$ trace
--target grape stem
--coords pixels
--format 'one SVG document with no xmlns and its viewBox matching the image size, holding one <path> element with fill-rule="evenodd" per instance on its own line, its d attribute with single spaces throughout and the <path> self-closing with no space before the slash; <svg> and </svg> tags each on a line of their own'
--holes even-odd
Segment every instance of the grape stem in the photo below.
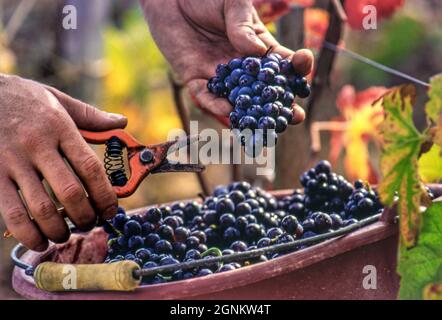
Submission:
<svg viewBox="0 0 442 320">
<path fill-rule="evenodd" d="M 266 53 L 261 57 L 264 58 L 267 56 L 273 51 L 274 47 L 272 46 L 271 46 L 267 49 Z"/>
</svg>

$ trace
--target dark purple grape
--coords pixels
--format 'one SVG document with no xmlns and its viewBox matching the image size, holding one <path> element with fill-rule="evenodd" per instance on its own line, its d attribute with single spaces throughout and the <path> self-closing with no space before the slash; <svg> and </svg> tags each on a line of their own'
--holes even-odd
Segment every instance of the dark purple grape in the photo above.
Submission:
<svg viewBox="0 0 442 320">
<path fill-rule="evenodd" d="M 142 228 L 139 222 L 133 220 L 129 220 L 124 226 L 124 234 L 128 237 L 136 235 L 140 235 L 142 231 Z"/>
<path fill-rule="evenodd" d="M 278 116 L 276 120 L 275 132 L 277 133 L 281 133 L 285 131 L 287 129 L 288 123 L 287 119 L 286 118 L 282 116 Z"/>
<path fill-rule="evenodd" d="M 248 95 L 240 95 L 236 98 L 235 103 L 235 105 L 236 107 L 241 109 L 246 110 L 252 105 L 252 100 L 250 96 Z"/>
<path fill-rule="evenodd" d="M 242 68 L 245 72 L 246 73 L 252 75 L 257 75 L 259 72 L 261 67 L 261 63 L 259 58 L 249 57 L 245 59 L 244 59 L 242 63 Z"/>
<path fill-rule="evenodd" d="M 243 59 L 239 58 L 235 58 L 231 60 L 230 61 L 228 64 L 229 69 L 232 70 L 239 68 L 243 67 L 242 66 Z"/>
<path fill-rule="evenodd" d="M 144 244 L 145 246 L 153 248 L 157 242 L 161 240 L 161 239 L 159 235 L 155 233 L 150 233 L 152 234 L 147 235 L 144 240 Z"/>
<path fill-rule="evenodd" d="M 272 103 L 268 103 L 263 106 L 263 111 L 266 116 L 271 117 L 275 119 L 279 114 L 280 110 L 276 104 Z"/>
<path fill-rule="evenodd" d="M 265 82 L 259 81 L 255 81 L 251 86 L 251 87 L 255 96 L 256 94 L 257 96 L 261 95 L 262 91 L 267 85 Z"/>
<path fill-rule="evenodd" d="M 152 208 L 148 209 L 145 215 L 146 220 L 149 222 L 154 223 L 154 224 L 159 222 L 162 218 L 162 214 L 160 209 L 158 208 Z"/>
<path fill-rule="evenodd" d="M 239 230 L 233 227 L 229 227 L 224 231 L 223 236 L 223 238 L 226 243 L 231 243 L 239 239 L 241 234 Z"/>
<path fill-rule="evenodd" d="M 263 102 L 275 102 L 278 97 L 278 93 L 277 89 L 271 86 L 267 86 L 262 90 L 261 97 L 263 100 Z"/>
<path fill-rule="evenodd" d="M 244 87 L 249 87 L 255 82 L 256 78 L 247 74 L 245 74 L 240 77 L 238 82 L 239 86 Z"/>
<path fill-rule="evenodd" d="M 260 70 L 258 76 L 257 75 L 258 80 L 263 82 L 266 83 L 273 83 L 273 82 L 275 79 L 275 72 L 273 69 L 269 68 L 264 68 Z"/>
<path fill-rule="evenodd" d="M 188 249 L 194 249 L 198 248 L 198 247 L 200 243 L 199 238 L 198 238 L 195 236 L 191 236 L 186 239 L 186 244 Z"/>
<path fill-rule="evenodd" d="M 179 227 L 175 229 L 174 235 L 175 241 L 182 242 L 184 242 L 190 235 L 190 230 L 184 227 Z"/>
<path fill-rule="evenodd" d="M 231 244 L 230 249 L 231 249 L 236 252 L 242 252 L 247 251 L 247 244 L 245 242 L 241 241 L 236 241 Z"/>
<path fill-rule="evenodd" d="M 231 199 L 235 205 L 236 205 L 244 201 L 245 200 L 245 196 L 244 193 L 238 190 L 232 190 L 228 195 L 229 199 Z"/>
<path fill-rule="evenodd" d="M 224 229 L 230 227 L 234 226 L 236 220 L 234 215 L 230 213 L 226 213 L 220 216 L 219 223 L 220 227 Z"/>
<path fill-rule="evenodd" d="M 258 126 L 259 129 L 267 130 L 268 129 L 275 129 L 276 125 L 276 121 L 270 116 L 264 116 L 259 119 Z M 266 104 L 266 106 L 268 105 L 270 104 Z"/>
<path fill-rule="evenodd" d="M 225 64 L 219 64 L 216 69 L 216 73 L 218 77 L 223 79 L 229 75 L 230 73 L 230 68 Z"/>
</svg>

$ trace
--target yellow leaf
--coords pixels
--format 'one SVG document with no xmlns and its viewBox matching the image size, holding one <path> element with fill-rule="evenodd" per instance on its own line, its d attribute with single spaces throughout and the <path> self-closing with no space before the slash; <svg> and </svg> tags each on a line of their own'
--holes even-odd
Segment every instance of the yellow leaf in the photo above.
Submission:
<svg viewBox="0 0 442 320">
<path fill-rule="evenodd" d="M 419 173 L 424 183 L 428 183 L 433 182 L 437 182 L 442 179 L 442 159 L 441 154 L 442 150 L 439 145 L 434 144 L 428 152 L 423 154 L 420 158 L 418 162 L 419 168 Z"/>
</svg>

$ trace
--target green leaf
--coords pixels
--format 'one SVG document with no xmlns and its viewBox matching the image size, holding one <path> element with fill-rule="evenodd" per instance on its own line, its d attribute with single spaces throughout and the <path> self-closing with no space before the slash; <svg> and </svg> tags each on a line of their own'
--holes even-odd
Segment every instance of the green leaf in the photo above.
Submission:
<svg viewBox="0 0 442 320">
<path fill-rule="evenodd" d="M 442 159 L 441 154 L 442 150 L 439 145 L 434 144 L 428 152 L 423 154 L 418 160 L 419 170 L 419 174 L 423 181 L 423 182 L 428 183 L 433 182 L 437 182 L 442 179 Z"/>
<path fill-rule="evenodd" d="M 430 83 L 429 98 L 431 99 L 427 103 L 425 108 L 428 118 L 432 120 L 433 122 L 437 123 L 440 116 L 442 112 L 442 73 L 431 78 Z"/>
<path fill-rule="evenodd" d="M 438 283 L 442 282 L 442 274 L 440 271 L 442 267 L 442 202 L 435 202 L 424 213 L 424 220 L 421 234 L 415 247 L 403 252 L 399 261 L 398 269 L 401 279 L 399 294 L 399 299 L 422 299 L 424 296 L 424 288 L 427 295 L 434 292 L 427 292 L 431 289 L 427 285 L 433 283 Z"/>
<path fill-rule="evenodd" d="M 421 224 L 421 214 L 419 209 L 424 190 L 421 185 L 418 173 L 418 157 L 422 143 L 424 142 L 425 138 L 414 126 L 412 116 L 412 103 L 415 97 L 415 89 L 411 84 L 393 89 L 384 96 L 383 103 L 385 114 L 385 119 L 381 126 L 381 132 L 383 139 L 383 152 L 381 158 L 380 165 L 383 179 L 379 187 L 379 191 L 382 202 L 387 206 L 392 207 L 395 202 L 395 193 L 399 192 L 399 198 L 397 202 L 397 207 L 400 218 L 400 222 L 401 244 L 407 247 L 412 247 L 415 243 Z"/>
</svg>

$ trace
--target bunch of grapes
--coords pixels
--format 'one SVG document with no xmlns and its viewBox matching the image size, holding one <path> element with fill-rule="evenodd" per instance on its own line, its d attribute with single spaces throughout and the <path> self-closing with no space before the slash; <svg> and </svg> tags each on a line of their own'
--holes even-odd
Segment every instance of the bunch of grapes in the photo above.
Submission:
<svg viewBox="0 0 442 320">
<path fill-rule="evenodd" d="M 104 225 L 105 231 L 109 234 L 107 263 L 125 260 L 133 260 L 146 269 L 183 262 L 210 258 L 214 255 L 228 255 L 238 252 L 244 252 L 277 244 L 292 242 L 297 239 L 308 238 L 344 227 L 370 215 L 378 213 L 382 208 L 376 193 L 360 181 L 355 181 L 355 188 L 342 177 L 332 172 L 330 164 L 326 161 L 320 161 L 316 166 L 302 175 L 301 180 L 306 189 L 297 189 L 289 196 L 278 200 L 269 193 L 246 182 L 235 182 L 228 185 L 216 187 L 212 195 L 206 197 L 202 203 L 196 201 L 182 202 L 151 208 L 141 215 L 127 215 L 121 207 L 118 214 L 110 221 L 110 225 Z M 142 284 L 150 284 L 192 278 L 236 269 L 248 264 L 264 261 L 278 257 L 284 253 L 264 255 L 242 263 L 214 264 L 208 267 L 177 271 L 171 274 L 164 274 L 143 278 Z"/>
<path fill-rule="evenodd" d="M 350 196 L 345 206 L 345 211 L 347 215 L 358 219 L 362 219 L 380 212 L 383 208 L 378 195 L 376 191 L 370 188 L 369 184 L 364 185 L 363 181 L 357 180 L 354 184 L 355 189 Z"/>
<path fill-rule="evenodd" d="M 352 184 L 341 176 L 332 171 L 332 167 L 328 161 L 322 160 L 317 163 L 316 166 L 303 173 L 300 178 L 300 182 L 304 186 L 304 190 L 296 189 L 292 195 L 283 198 L 278 204 L 279 208 L 289 214 L 296 216 L 301 223 L 304 230 L 304 237 L 312 236 L 319 233 L 323 233 L 338 229 L 356 222 L 356 218 L 361 219 L 377 213 L 382 207 L 377 197 L 373 198 L 375 210 L 364 210 L 355 214 L 349 212 L 348 208 L 352 207 L 352 198 L 355 193 L 362 182 L 358 181 L 355 184 L 356 190 L 354 190 Z M 369 195 L 376 194 L 371 189 Z M 364 191 L 368 194 L 368 190 Z"/>
<path fill-rule="evenodd" d="M 270 146 L 276 142 L 277 134 L 286 130 L 288 124 L 292 122 L 293 118 L 292 106 L 296 95 L 303 99 L 310 95 L 310 87 L 305 78 L 296 74 L 290 61 L 282 58 L 279 54 L 270 53 L 262 57 L 248 57 L 232 59 L 228 64 L 219 64 L 216 70 L 216 76 L 210 79 L 208 83 L 208 88 L 210 92 L 220 97 L 226 97 L 234 108 L 229 117 L 232 129 L 238 129 L 242 132 L 241 137 L 241 143 L 252 149 L 257 145 Z M 250 130 L 248 135 L 244 133 L 246 129 Z"/>
<path fill-rule="evenodd" d="M 342 212 L 344 209 L 345 203 L 353 191 L 353 187 L 351 183 L 347 181 L 344 177 L 333 172 L 330 163 L 324 160 L 317 163 L 315 167 L 308 170 L 301 176 L 300 181 L 304 189 L 305 198 L 304 199 L 304 206 L 308 211 L 317 210 L 329 213 L 333 212 L 338 213 Z"/>
<path fill-rule="evenodd" d="M 205 198 L 202 204 L 195 201 L 187 202 L 178 202 L 170 206 L 161 206 L 157 208 L 151 208 L 142 215 L 127 216 L 123 209 L 110 221 L 112 228 L 105 226 L 105 231 L 109 234 L 107 263 L 125 260 L 132 260 L 138 263 L 142 268 L 149 268 L 210 257 L 214 253 L 208 248 L 219 248 L 222 255 L 227 255 L 236 252 L 242 252 L 278 243 L 291 242 L 298 238 L 302 237 L 303 229 L 296 217 L 278 209 L 277 199 L 270 194 L 259 188 L 253 188 L 248 182 L 237 182 L 224 186 L 220 186 L 215 189 L 213 195 Z M 143 283 L 159 283 L 171 280 L 178 280 L 236 269 L 245 264 L 232 263 L 220 266 L 216 264 L 209 268 L 203 268 L 186 271 L 181 270 L 170 275 L 159 275 L 152 278 L 144 278 Z M 262 256 L 246 263 L 263 261 L 278 256 L 273 254 L 268 256 Z"/>
</svg>

